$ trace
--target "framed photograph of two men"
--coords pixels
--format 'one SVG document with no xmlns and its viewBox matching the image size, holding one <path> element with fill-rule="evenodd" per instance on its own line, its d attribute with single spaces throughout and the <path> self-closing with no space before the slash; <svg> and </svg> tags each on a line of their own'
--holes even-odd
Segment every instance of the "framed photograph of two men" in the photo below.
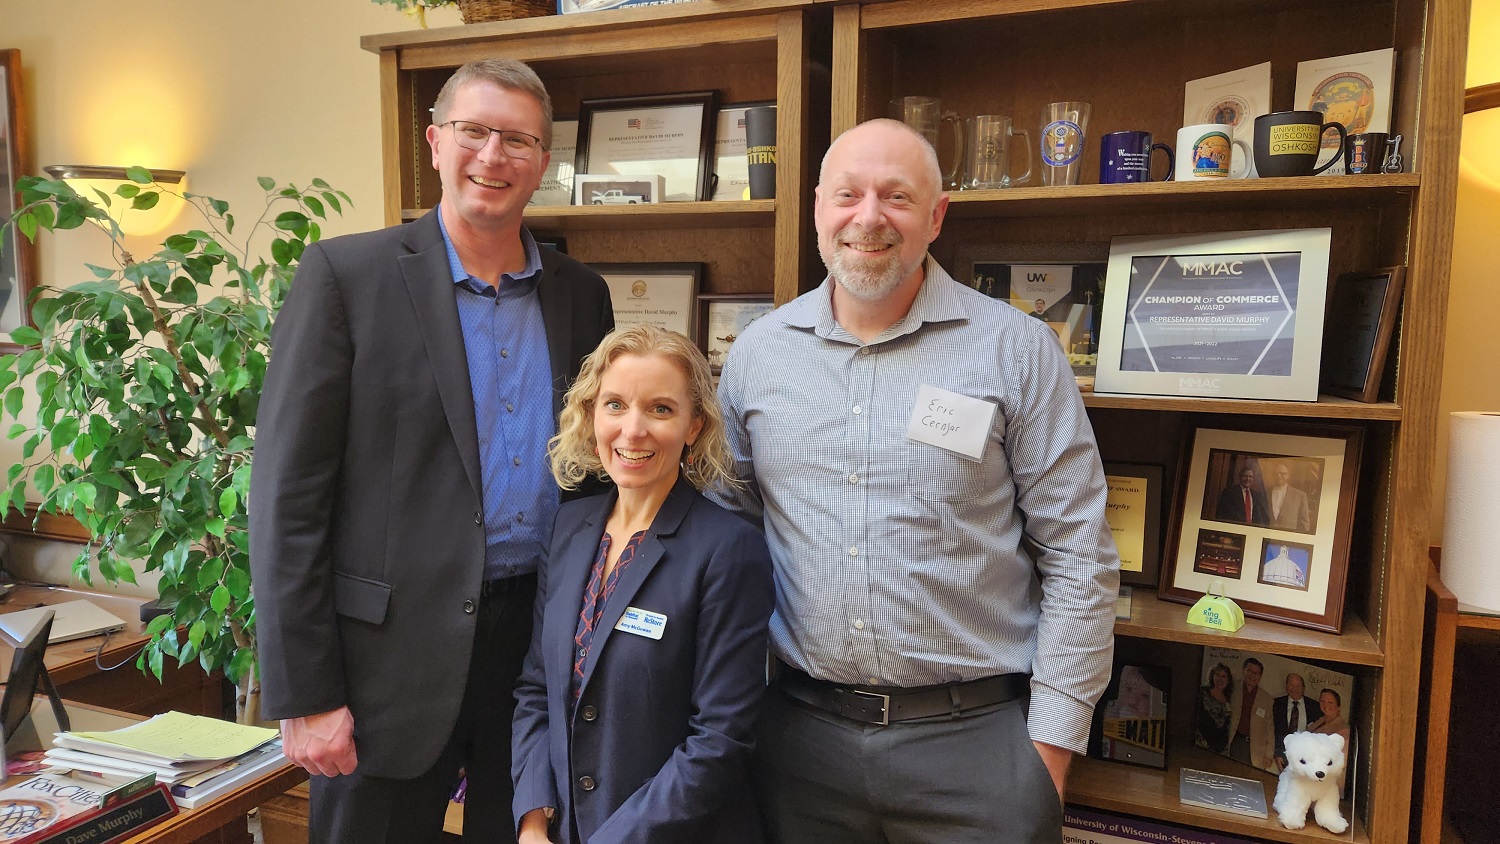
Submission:
<svg viewBox="0 0 1500 844">
<path fill-rule="evenodd" d="M 1113 238 L 1111 243 L 1101 324 L 1095 392 L 1307 401 L 1317 401 L 1331 232 L 1329 228 Z"/>
<path fill-rule="evenodd" d="M 1197 428 L 1188 439 L 1180 466 L 1178 505 L 1174 511 L 1159 593 L 1163 599 L 1192 603 L 1212 588 L 1237 602 L 1247 615 L 1326 631 L 1340 633 L 1363 432 L 1360 428 L 1319 424 L 1265 422 L 1248 429 Z"/>
</svg>

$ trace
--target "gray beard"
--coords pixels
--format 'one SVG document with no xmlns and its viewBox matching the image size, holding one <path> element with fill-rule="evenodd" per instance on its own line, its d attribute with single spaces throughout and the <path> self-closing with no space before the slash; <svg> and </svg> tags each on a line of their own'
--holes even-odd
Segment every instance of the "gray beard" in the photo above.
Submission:
<svg viewBox="0 0 1500 844">
<path fill-rule="evenodd" d="M 888 297 L 920 266 L 920 262 L 910 267 L 903 266 L 895 253 L 883 267 L 869 267 L 851 266 L 854 261 L 847 260 L 843 252 L 837 249 L 838 240 L 845 239 L 841 231 L 832 244 L 819 243 L 820 255 L 830 275 L 846 292 L 851 298 L 864 303 L 878 302 Z M 899 241 L 891 245 L 897 248 L 901 245 Z"/>
</svg>

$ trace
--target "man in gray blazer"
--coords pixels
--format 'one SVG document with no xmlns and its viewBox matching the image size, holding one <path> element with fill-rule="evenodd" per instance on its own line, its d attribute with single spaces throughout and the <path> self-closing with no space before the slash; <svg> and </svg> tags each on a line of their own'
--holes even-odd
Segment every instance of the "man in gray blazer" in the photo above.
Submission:
<svg viewBox="0 0 1500 844">
<path fill-rule="evenodd" d="M 607 288 L 597 273 L 535 242 L 522 225 L 522 213 L 549 164 L 551 101 L 536 74 L 518 61 L 486 60 L 462 66 L 438 96 L 427 137 L 444 192 L 439 208 L 411 224 L 310 245 L 273 331 L 273 353 L 259 411 L 250 530 L 265 718 L 281 719 L 287 756 L 312 773 L 311 842 L 406 843 L 438 840 L 449 793 L 463 768 L 468 778 L 465 841 L 511 842 L 510 731 L 514 684 L 529 643 L 536 570 L 561 499 L 544 457 L 563 393 L 586 355 L 614 325 Z"/>
<path fill-rule="evenodd" d="M 1272 527 L 1306 533 L 1314 533 L 1310 505 L 1306 492 L 1290 484 L 1291 476 L 1290 467 L 1285 463 L 1277 463 L 1273 471 L 1273 484 L 1267 491 L 1266 495 L 1270 511 Z"/>
</svg>

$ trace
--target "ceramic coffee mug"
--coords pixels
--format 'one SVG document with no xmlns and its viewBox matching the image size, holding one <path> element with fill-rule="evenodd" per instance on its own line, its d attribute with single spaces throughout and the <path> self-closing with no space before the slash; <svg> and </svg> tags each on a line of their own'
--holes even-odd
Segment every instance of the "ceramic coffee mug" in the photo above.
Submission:
<svg viewBox="0 0 1500 844">
<path fill-rule="evenodd" d="M 1389 135 L 1380 131 L 1346 135 L 1344 143 L 1344 159 L 1346 166 L 1345 173 L 1349 175 L 1377 174 L 1382 172 L 1386 161 L 1389 144 Z"/>
<path fill-rule="evenodd" d="M 1245 178 L 1251 149 L 1247 141 L 1235 137 L 1234 128 L 1223 124 L 1197 124 L 1184 127 L 1177 132 L 1176 181 L 1208 180 L 1231 178 Z M 1238 148 L 1240 155 L 1233 154 Z"/>
<path fill-rule="evenodd" d="M 1343 125 L 1336 122 L 1324 122 L 1322 113 L 1310 110 L 1276 112 L 1255 118 L 1254 162 L 1261 178 L 1316 175 L 1342 159 L 1347 133 Z M 1339 145 L 1332 158 L 1321 166 L 1317 166 L 1322 135 L 1331 128 L 1339 134 Z"/>
<path fill-rule="evenodd" d="M 1167 144 L 1153 143 L 1151 133 L 1143 131 L 1121 131 L 1103 135 L 1100 142 L 1100 172 L 1099 183 L 1105 184 L 1152 182 L 1150 166 L 1152 153 L 1159 150 L 1165 153 L 1168 161 L 1165 179 L 1172 179 L 1174 167 L 1173 151 Z"/>
</svg>

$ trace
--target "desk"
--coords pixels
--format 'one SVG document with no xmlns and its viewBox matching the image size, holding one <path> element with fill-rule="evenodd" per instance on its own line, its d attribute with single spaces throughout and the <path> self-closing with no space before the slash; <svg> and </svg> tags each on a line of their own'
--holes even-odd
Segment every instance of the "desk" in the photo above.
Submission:
<svg viewBox="0 0 1500 844">
<path fill-rule="evenodd" d="M 281 766 L 203 806 L 193 809 L 182 809 L 172 818 L 125 840 L 124 844 L 247 844 L 251 839 L 243 821 L 247 813 L 271 798 L 306 780 L 306 772 L 288 761 Z M 66 705 L 73 728 L 81 730 L 103 730 L 116 729 L 140 719 L 136 716 L 69 701 Z M 49 738 L 56 729 L 49 702 L 40 697 L 31 713 L 39 735 Z"/>
<path fill-rule="evenodd" d="M 135 667 L 135 656 L 147 639 L 138 615 L 142 599 L 62 587 L 20 586 L 0 600 L 0 611 L 14 611 L 80 599 L 88 600 L 126 621 L 125 630 L 111 634 L 99 660 L 106 667 L 124 664 L 114 671 L 102 672 L 94 660 L 102 635 L 49 645 L 44 662 L 63 699 L 140 715 L 152 715 L 171 710 L 222 718 L 225 713 L 225 685 L 220 674 L 207 675 L 195 664 L 177 669 L 174 660 L 166 659 L 161 683 Z M 8 675 L 14 644 L 0 633 L 0 679 Z"/>
</svg>

